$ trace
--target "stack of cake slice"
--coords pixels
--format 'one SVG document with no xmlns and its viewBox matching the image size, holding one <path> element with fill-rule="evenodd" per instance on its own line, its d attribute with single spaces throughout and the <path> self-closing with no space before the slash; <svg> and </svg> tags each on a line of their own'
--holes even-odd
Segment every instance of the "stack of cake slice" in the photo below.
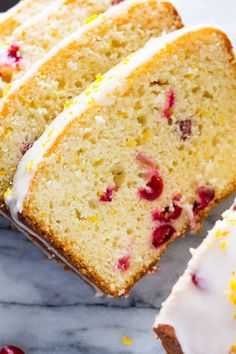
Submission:
<svg viewBox="0 0 236 354">
<path fill-rule="evenodd" d="M 160 313 L 158 316 L 154 325 L 154 330 L 160 338 L 167 353 L 184 354 L 197 353 L 232 354 L 236 352 L 236 259 L 236 202 L 231 209 L 224 213 L 223 217 L 223 221 L 218 221 L 213 229 L 197 250 L 192 251 L 193 257 L 188 266 L 187 270 L 174 287 L 170 296 L 164 304 Z"/>
<path fill-rule="evenodd" d="M 113 0 L 74 0 L 70 1 L 66 0 L 54 0 L 49 7 L 47 6 L 30 20 L 17 27 L 7 42 L 1 45 L 0 54 L 0 69 L 2 85 L 2 92 L 0 92 L 0 98 L 4 93 L 5 83 L 9 84 L 14 80 L 22 76 L 25 72 L 31 68 L 36 61 L 40 59 L 61 40 L 76 30 L 87 21 L 89 21 L 112 6 Z M 8 85 L 7 91 L 10 89 Z"/>
<path fill-rule="evenodd" d="M 53 256 L 107 294 L 118 297 L 127 294 L 135 282 L 155 266 L 170 243 L 182 235 L 189 229 L 198 230 L 202 219 L 217 202 L 232 192 L 236 186 L 236 119 L 235 97 L 236 93 L 236 62 L 230 41 L 220 29 L 206 26 L 183 29 L 181 20 L 175 8 L 168 1 L 146 0 L 115 1 L 111 0 L 64 0 L 38 1 L 25 0 L 5 14 L 0 22 L 1 59 L 0 148 L 0 193 L 1 213 L 11 219 L 19 229 Z M 235 205 L 224 216 L 195 253 L 183 277 L 179 280 L 157 319 L 154 328 L 168 353 L 204 353 L 206 341 L 210 352 L 216 354 L 235 352 L 235 321 L 236 287 L 234 251 L 235 241 Z M 206 311 L 210 320 L 202 323 L 201 318 Z M 221 335 L 215 340 L 217 330 Z M 220 305 L 221 311 L 215 311 Z"/>
<path fill-rule="evenodd" d="M 136 281 L 154 267 L 170 243 L 191 228 L 197 230 L 201 220 L 218 201 L 232 192 L 236 185 L 236 122 L 235 118 L 236 72 L 235 58 L 230 41 L 220 29 L 206 26 L 184 29 L 176 9 L 168 1 L 146 0 L 115 1 L 111 0 L 54 0 L 50 6 L 15 30 L 2 52 L 0 65 L 2 86 L 12 83 L 5 91 L 0 104 L 0 192 L 1 212 L 13 219 L 17 227 L 58 259 L 109 295 L 120 296 L 127 294 Z"/>
<path fill-rule="evenodd" d="M 225 34 L 216 28 L 201 27 L 179 30 L 160 39 L 153 39 L 142 49 L 96 80 L 84 93 L 73 101 L 69 107 L 55 119 L 42 136 L 24 156 L 19 165 L 14 182 L 13 190 L 7 189 L 6 198 L 12 216 L 17 224 L 52 249 L 75 269 L 109 295 L 118 296 L 126 294 L 136 281 L 157 263 L 169 243 L 184 233 L 190 226 L 194 227 L 216 202 L 234 190 L 236 183 L 236 147 L 235 136 L 236 126 L 234 101 L 236 90 L 236 73 L 235 60 L 230 43 Z"/>
<path fill-rule="evenodd" d="M 46 127 L 64 108 L 70 104 L 71 99 L 81 93 L 88 85 L 118 62 L 132 52 L 140 48 L 152 37 L 159 37 L 165 32 L 170 32 L 182 27 L 182 23 L 174 7 L 169 3 L 152 0 L 134 0 L 121 3 L 111 9 L 64 40 L 19 81 L 15 82 L 6 94 L 0 105 L 0 151 L 1 155 L 0 166 L 0 204 L 4 203 L 4 193 L 12 179 L 18 163 L 26 151 L 43 132 Z"/>
</svg>

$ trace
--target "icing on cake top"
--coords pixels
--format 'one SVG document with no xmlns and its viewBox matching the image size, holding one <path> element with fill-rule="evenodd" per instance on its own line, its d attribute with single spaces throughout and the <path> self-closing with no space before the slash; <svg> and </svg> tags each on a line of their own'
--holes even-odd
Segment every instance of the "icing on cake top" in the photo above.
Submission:
<svg viewBox="0 0 236 354">
<path fill-rule="evenodd" d="M 154 326 L 156 328 L 160 324 L 171 325 L 174 329 L 178 340 L 184 353 L 187 354 L 198 354 L 207 352 L 217 354 L 224 354 L 235 353 L 236 347 L 236 200 L 234 206 L 229 210 L 223 214 L 223 220 L 217 222 L 213 229 L 197 250 L 192 250 L 193 257 L 188 266 L 187 270 L 174 287 L 170 296 L 164 304 Z"/>
</svg>

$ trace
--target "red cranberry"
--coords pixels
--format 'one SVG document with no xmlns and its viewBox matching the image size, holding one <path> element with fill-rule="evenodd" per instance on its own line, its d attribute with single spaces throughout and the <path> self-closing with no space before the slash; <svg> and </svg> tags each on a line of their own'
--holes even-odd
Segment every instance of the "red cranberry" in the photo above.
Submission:
<svg viewBox="0 0 236 354">
<path fill-rule="evenodd" d="M 178 123 L 181 134 L 181 139 L 184 140 L 188 139 L 189 137 L 192 133 L 192 121 L 189 119 L 185 120 L 183 120 L 179 122 Z"/>
<path fill-rule="evenodd" d="M 12 44 L 8 50 L 7 54 L 8 58 L 13 59 L 14 61 L 14 63 L 18 64 L 22 58 L 22 55 L 21 55 L 19 46 L 15 44 Z"/>
<path fill-rule="evenodd" d="M 27 142 L 25 142 L 22 144 L 22 148 L 21 151 L 23 155 L 31 148 L 33 144 L 29 142 L 25 141 Z"/>
<path fill-rule="evenodd" d="M 172 207 L 167 207 L 163 210 L 158 210 L 153 213 L 152 217 L 154 221 L 167 222 L 178 219 L 181 216 L 182 212 L 182 208 L 174 203 Z"/>
<path fill-rule="evenodd" d="M 215 197 L 215 192 L 213 189 L 205 187 L 201 187 L 197 189 L 197 194 L 199 199 L 200 200 L 195 202 L 193 207 L 193 211 L 195 214 L 202 210 L 206 208 Z"/>
<path fill-rule="evenodd" d="M 130 255 L 127 255 L 123 257 L 119 259 L 118 258 L 117 269 L 122 272 L 127 271 L 130 265 Z"/>
<path fill-rule="evenodd" d="M 152 237 L 152 244 L 155 248 L 159 248 L 160 247 L 164 244 L 169 241 L 176 231 L 174 227 L 172 225 L 168 224 L 165 224 L 161 226 L 156 228 L 153 232 Z"/>
<path fill-rule="evenodd" d="M 113 193 L 115 189 L 115 187 L 109 187 L 111 188 L 107 188 L 105 193 L 100 197 L 100 201 L 105 202 L 112 202 L 113 197 Z"/>
<path fill-rule="evenodd" d="M 172 198 L 173 202 L 177 202 L 181 200 L 181 195 L 177 193 L 175 194 L 174 194 Z"/>
<path fill-rule="evenodd" d="M 112 5 L 116 5 L 124 1 L 125 0 L 112 0 Z"/>
<path fill-rule="evenodd" d="M 173 90 L 171 90 L 167 93 L 166 102 L 166 103 L 164 107 L 163 112 L 164 117 L 168 120 L 171 118 L 172 112 L 171 114 L 171 109 L 173 108 L 175 104 L 176 98 L 175 94 Z"/>
<path fill-rule="evenodd" d="M 156 274 L 158 271 L 158 267 L 157 266 L 153 266 L 150 270 L 149 268 L 148 274 Z"/>
<path fill-rule="evenodd" d="M 233 211 L 236 211 L 236 204 L 234 204 L 233 207 Z"/>
<path fill-rule="evenodd" d="M 5 348 L 0 349 L 0 354 L 24 354 L 26 353 L 19 348 L 14 346 L 10 346 L 10 345 L 8 346 L 3 347 Z"/>
<path fill-rule="evenodd" d="M 192 273 L 191 276 L 192 283 L 199 289 L 203 289 L 202 281 L 199 276 L 195 273 Z"/>
<path fill-rule="evenodd" d="M 146 200 L 149 201 L 153 201 L 160 197 L 161 193 L 162 194 L 164 186 L 162 178 L 158 175 L 156 174 L 151 177 L 151 178 L 147 183 L 145 188 L 139 190 L 139 194 L 141 198 Z"/>
</svg>

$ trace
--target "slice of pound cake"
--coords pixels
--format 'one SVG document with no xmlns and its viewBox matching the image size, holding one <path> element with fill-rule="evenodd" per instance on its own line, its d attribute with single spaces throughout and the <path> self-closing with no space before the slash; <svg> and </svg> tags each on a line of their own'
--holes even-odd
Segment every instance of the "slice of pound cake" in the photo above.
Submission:
<svg viewBox="0 0 236 354">
<path fill-rule="evenodd" d="M 13 178 L 16 166 L 24 153 L 43 132 L 47 124 L 63 110 L 64 105 L 68 106 L 71 99 L 78 95 L 91 83 L 95 80 L 98 73 L 102 74 L 129 54 L 141 47 L 153 36 L 159 37 L 163 32 L 170 32 L 181 27 L 181 21 L 175 9 L 170 3 L 153 0 L 130 0 L 113 7 L 89 24 L 83 27 L 63 41 L 42 60 L 38 63 L 34 69 L 15 84 L 3 100 L 0 107 L 0 150 L 1 154 L 0 165 L 0 197 L 2 203 L 4 198 L 4 192 Z"/>
<path fill-rule="evenodd" d="M 30 19 L 39 12 L 57 0 L 21 0 L 18 4 L 3 14 L 0 19 L 0 40 L 5 40 L 12 35 L 13 31 L 19 26 L 23 24 Z"/>
<path fill-rule="evenodd" d="M 42 242 L 46 242 L 67 260 L 73 266 L 105 292 L 114 296 L 125 295 L 139 278 L 153 268 L 170 242 L 184 233 L 190 226 L 194 227 L 216 202 L 231 192 L 236 187 L 236 139 L 236 107 L 234 103 L 236 91 L 236 71 L 235 60 L 231 45 L 225 34 L 218 29 L 205 27 L 182 29 L 159 39 L 153 39 L 141 50 L 125 59 L 121 64 L 102 76 L 68 107 L 47 129 L 43 135 L 24 156 L 20 163 L 15 177 L 13 190 L 8 189 L 5 196 L 13 218 L 20 227 L 31 232 Z"/>
<path fill-rule="evenodd" d="M 223 221 L 218 221 L 213 229 L 197 250 L 192 251 L 193 257 L 188 266 L 187 270 L 174 287 L 170 296 L 164 304 L 158 317 L 154 325 L 154 330 L 160 338 L 167 353 L 174 354 L 198 354 L 202 353 L 223 354 L 232 354 L 236 352 L 236 238 L 236 202 L 233 207 L 223 215 L 224 217 Z"/>
<path fill-rule="evenodd" d="M 113 4 L 113 0 L 54 0 L 54 2 L 29 21 L 16 29 L 8 43 L 0 48 L 0 71 L 2 81 L 8 83 L 19 77 L 30 68 L 35 62 L 41 58 L 60 41 L 68 35 L 77 30 L 81 25 L 97 16 L 97 14 L 104 12 Z"/>
</svg>

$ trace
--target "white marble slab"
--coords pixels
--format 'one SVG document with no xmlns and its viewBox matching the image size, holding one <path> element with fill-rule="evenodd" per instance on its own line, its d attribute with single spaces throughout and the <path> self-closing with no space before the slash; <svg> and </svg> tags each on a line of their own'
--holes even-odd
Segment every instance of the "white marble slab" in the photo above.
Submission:
<svg viewBox="0 0 236 354">
<path fill-rule="evenodd" d="M 20 234 L 12 230 L 6 221 L 0 220 L 0 347 L 9 343 L 17 345 L 23 348 L 27 354 L 126 354 L 163 354 L 160 344 L 154 339 L 151 329 L 154 318 L 162 302 L 166 297 L 177 278 L 182 272 L 189 258 L 189 248 L 197 246 L 224 209 L 231 205 L 232 197 L 215 210 L 205 224 L 205 228 L 200 236 L 189 236 L 172 245 L 162 260 L 159 274 L 148 276 L 138 283 L 133 290 L 129 298 L 121 300 L 95 297 L 92 289 L 80 279 L 70 272 L 65 272 L 61 266 L 51 261 L 47 261 L 41 251 L 27 240 Z M 190 24 L 204 23 L 208 21 L 219 24 L 228 31 L 236 44 L 236 30 L 235 26 L 236 0 L 176 0 L 177 6 L 182 14 L 185 23 Z M 133 339 L 132 347 L 123 346 L 122 339 L 123 334 Z"/>
</svg>

